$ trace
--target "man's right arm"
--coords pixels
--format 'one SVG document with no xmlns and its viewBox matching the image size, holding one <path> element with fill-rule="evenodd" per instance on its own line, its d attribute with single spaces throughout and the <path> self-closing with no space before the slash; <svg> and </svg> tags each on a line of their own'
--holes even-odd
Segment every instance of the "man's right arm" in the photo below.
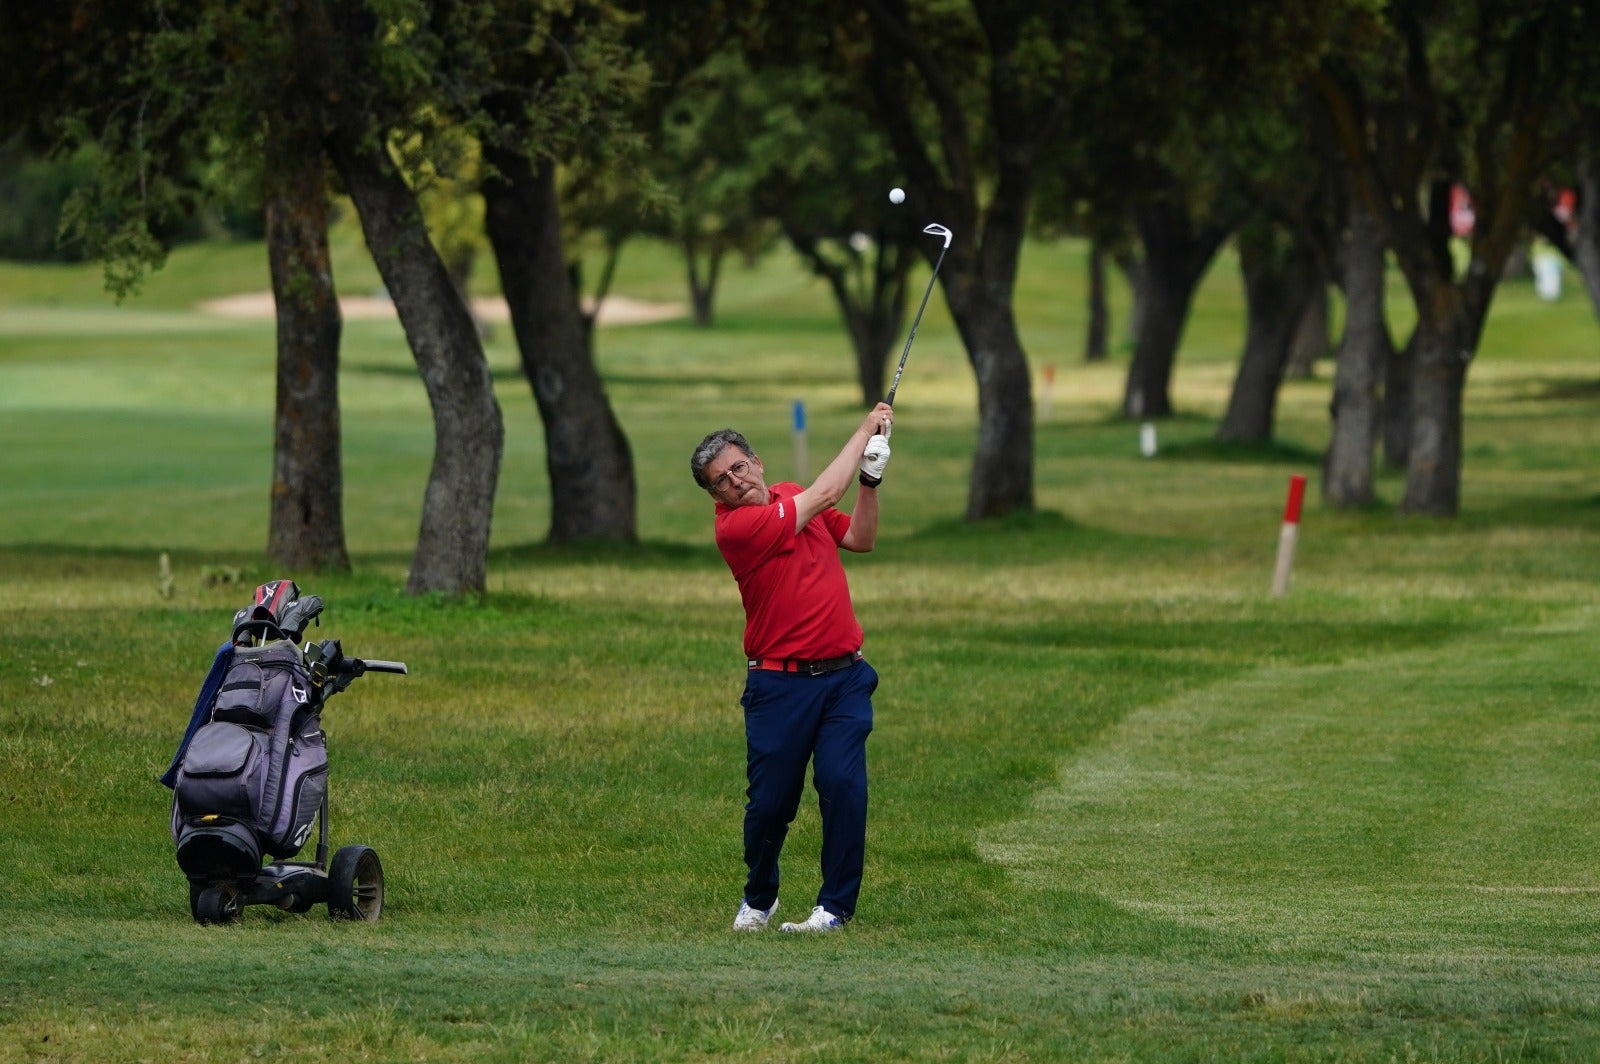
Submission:
<svg viewBox="0 0 1600 1064">
<path fill-rule="evenodd" d="M 893 408 L 883 402 L 875 406 L 842 449 L 810 486 L 795 497 L 797 531 L 805 526 L 812 518 L 840 501 L 857 475 L 862 456 L 868 442 L 873 435 L 884 432 L 892 422 Z"/>
</svg>

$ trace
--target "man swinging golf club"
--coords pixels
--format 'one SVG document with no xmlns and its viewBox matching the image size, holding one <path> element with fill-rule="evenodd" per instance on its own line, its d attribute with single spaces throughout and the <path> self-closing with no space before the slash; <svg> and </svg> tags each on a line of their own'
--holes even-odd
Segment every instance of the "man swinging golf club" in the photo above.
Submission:
<svg viewBox="0 0 1600 1064">
<path fill-rule="evenodd" d="M 852 918 L 861 886 L 867 815 L 866 740 L 873 727 L 872 697 L 879 676 L 861 654 L 863 632 L 854 614 L 839 551 L 871 552 L 879 526 L 879 487 L 888 461 L 892 406 L 880 402 L 809 488 L 790 482 L 767 485 L 763 464 L 742 435 L 729 428 L 708 434 L 692 454 L 692 476 L 715 500 L 715 540 L 739 587 L 746 614 L 744 641 L 749 673 L 742 698 L 747 744 L 747 801 L 744 820 L 744 853 L 748 874 L 733 930 L 760 931 L 778 907 L 780 853 L 803 794 L 807 764 L 811 762 L 822 822 L 821 888 L 808 919 L 781 925 L 785 932 L 835 931 Z M 855 476 L 861 486 L 853 512 L 847 515 L 836 508 Z"/>
</svg>

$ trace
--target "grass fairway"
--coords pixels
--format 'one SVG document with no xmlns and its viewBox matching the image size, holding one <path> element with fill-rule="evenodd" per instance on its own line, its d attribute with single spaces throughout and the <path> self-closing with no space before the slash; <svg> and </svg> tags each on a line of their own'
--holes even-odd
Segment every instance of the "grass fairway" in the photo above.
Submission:
<svg viewBox="0 0 1600 1064">
<path fill-rule="evenodd" d="M 1141 459 L 1136 429 L 1115 418 L 1124 363 L 1085 367 L 1081 246 L 1030 248 L 1018 319 L 1036 369 L 1057 369 L 1038 427 L 1037 514 L 973 528 L 960 522 L 975 431 L 973 382 L 941 302 L 935 299 L 905 373 L 883 527 L 874 555 L 848 560 L 869 654 L 883 677 L 871 747 L 873 786 L 867 874 L 858 918 L 842 935 L 736 937 L 743 748 L 738 600 L 687 472 L 688 451 L 707 429 L 734 423 L 787 476 L 790 403 L 803 400 L 815 469 L 858 417 L 849 356 L 824 292 L 782 256 L 729 276 L 708 333 L 680 321 L 600 331 L 598 359 L 640 467 L 641 546 L 554 550 L 539 426 L 505 329 L 489 344 L 507 435 L 488 595 L 464 604 L 401 595 L 432 447 L 425 398 L 396 325 L 348 322 L 342 361 L 349 542 L 356 571 L 336 577 L 276 573 L 262 563 L 271 461 L 271 323 L 214 319 L 190 304 L 264 278 L 260 248 L 193 249 L 122 307 L 96 295 L 93 272 L 0 266 L 0 1061 L 1590 1060 L 1600 1057 L 1600 326 L 1577 294 L 1545 305 L 1518 281 L 1500 295 L 1468 387 L 1463 513 L 1456 521 L 1406 520 L 1393 515 L 1400 477 L 1386 472 L 1382 506 L 1339 514 L 1308 502 L 1291 594 L 1267 595 L 1285 487 L 1295 471 L 1313 477 L 1325 442 L 1329 368 L 1281 393 L 1277 443 L 1245 450 L 1210 442 L 1243 337 L 1237 278 L 1226 262 L 1207 278 L 1175 373 L 1178 414 Z M 408 660 L 412 676 L 368 676 L 330 704 L 334 846 L 364 841 L 383 855 L 388 889 L 384 920 L 371 926 L 251 907 L 236 926 L 193 925 L 167 833 L 167 792 L 157 784 L 233 611 L 259 580 L 294 575 L 328 601 L 324 632 L 355 653 Z M 784 868 L 783 915 L 804 915 L 817 888 L 815 808 L 802 806 Z M 671 258 L 647 249 L 625 262 L 620 291 L 678 299 Z M 346 240 L 339 276 L 364 291 L 371 275 Z"/>
</svg>

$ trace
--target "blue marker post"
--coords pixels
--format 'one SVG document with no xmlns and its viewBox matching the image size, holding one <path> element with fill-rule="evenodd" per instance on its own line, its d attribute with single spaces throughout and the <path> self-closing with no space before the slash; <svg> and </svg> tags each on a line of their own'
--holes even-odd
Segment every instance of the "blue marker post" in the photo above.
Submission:
<svg viewBox="0 0 1600 1064">
<path fill-rule="evenodd" d="M 809 476 L 806 443 L 806 422 L 804 401 L 796 400 L 793 404 L 793 419 L 796 479 L 799 483 L 805 483 Z"/>
</svg>

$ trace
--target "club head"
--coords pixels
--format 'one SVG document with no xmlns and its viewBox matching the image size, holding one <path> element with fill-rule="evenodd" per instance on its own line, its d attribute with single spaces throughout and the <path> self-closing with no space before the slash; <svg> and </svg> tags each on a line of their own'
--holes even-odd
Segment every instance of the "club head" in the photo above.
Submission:
<svg viewBox="0 0 1600 1064">
<path fill-rule="evenodd" d="M 922 231 L 926 234 L 941 236 L 943 239 L 943 244 L 946 249 L 950 246 L 953 234 L 948 228 L 938 223 L 929 223 Z"/>
</svg>

